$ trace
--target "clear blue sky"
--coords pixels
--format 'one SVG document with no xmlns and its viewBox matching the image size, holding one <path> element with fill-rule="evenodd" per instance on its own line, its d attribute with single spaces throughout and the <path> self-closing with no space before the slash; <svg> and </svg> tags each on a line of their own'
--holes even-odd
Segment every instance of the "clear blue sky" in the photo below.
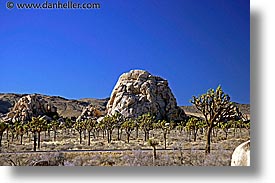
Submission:
<svg viewBox="0 0 275 183">
<path fill-rule="evenodd" d="M 241 103 L 250 103 L 250 11 L 249 0 L 107 0 L 105 1 L 92 1 L 101 3 L 101 9 L 97 10 L 28 10 L 6 9 L 6 1 L 0 1 L 0 93 L 38 93 L 62 96 L 68 98 L 104 98 L 109 97 L 118 77 L 123 73 L 133 69 L 143 69 L 167 79 L 179 105 L 191 105 L 189 101 L 193 95 L 202 94 L 210 88 L 216 88 L 220 83 L 225 91 L 231 96 L 232 100 Z M 17 0 L 13 2 L 23 2 L 26 0 Z M 86 2 L 78 0 L 74 2 Z"/>
</svg>

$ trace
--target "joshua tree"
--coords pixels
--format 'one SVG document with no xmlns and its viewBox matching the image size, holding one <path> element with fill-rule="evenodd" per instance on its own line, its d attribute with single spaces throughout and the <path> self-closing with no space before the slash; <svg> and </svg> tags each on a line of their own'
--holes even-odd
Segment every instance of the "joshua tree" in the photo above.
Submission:
<svg viewBox="0 0 275 183">
<path fill-rule="evenodd" d="M 42 117 L 38 117 L 37 124 L 36 128 L 37 126 L 38 141 L 38 145 L 37 143 L 38 149 L 40 149 L 41 136 L 41 132 L 46 130 L 47 125 L 47 121 L 43 118 Z"/>
<path fill-rule="evenodd" d="M 143 129 L 145 137 L 144 135 L 144 141 L 147 141 L 149 138 L 149 134 L 150 130 L 154 129 L 153 128 L 153 124 L 155 120 L 155 117 L 153 116 L 150 113 L 144 114 L 139 117 L 139 121 L 141 121 L 140 127 Z"/>
<path fill-rule="evenodd" d="M 53 129 L 54 135 L 54 141 L 56 141 L 57 131 L 59 127 L 59 125 L 60 125 L 58 121 L 54 120 L 52 121 L 51 122 L 51 128 Z"/>
<path fill-rule="evenodd" d="M 81 145 L 82 141 L 82 132 L 84 128 L 84 122 L 83 121 L 79 121 L 77 122 L 72 126 L 78 131 L 79 135 L 79 142 Z"/>
<path fill-rule="evenodd" d="M 179 133 L 182 134 L 182 132 L 185 126 L 185 122 L 183 121 L 179 122 L 181 123 L 177 123 L 176 129 L 181 132 Z"/>
<path fill-rule="evenodd" d="M 25 124 L 19 123 L 15 123 L 14 126 L 15 124 L 15 128 L 16 134 L 20 136 L 20 143 L 22 146 L 23 140 L 23 136 L 25 132 L 26 128 L 24 125 Z"/>
<path fill-rule="evenodd" d="M 90 146 L 90 139 L 91 131 L 94 130 L 97 122 L 96 119 L 89 119 L 84 122 L 85 123 L 85 127 L 88 132 L 88 146 Z"/>
<path fill-rule="evenodd" d="M 193 96 L 193 98 L 191 102 L 203 115 L 205 119 L 207 126 L 207 135 L 205 151 L 206 154 L 209 154 L 210 152 L 211 134 L 214 127 L 220 122 L 225 122 L 230 120 L 231 119 L 235 119 L 238 114 L 238 110 L 236 106 L 230 101 L 230 99 L 229 95 L 225 94 L 222 89 L 219 85 L 216 90 L 212 89 L 209 89 L 206 94 L 200 95 L 197 97 Z"/>
<path fill-rule="evenodd" d="M 197 118 L 193 117 L 191 117 L 186 124 L 186 127 L 188 131 L 193 133 L 194 142 L 196 141 L 197 137 L 198 130 L 205 127 L 205 125 L 204 121 L 201 120 Z"/>
<path fill-rule="evenodd" d="M 148 141 L 148 145 L 152 147 L 153 153 L 153 163 L 155 166 L 156 158 L 157 158 L 156 153 L 156 147 L 159 143 L 155 140 L 153 139 L 149 139 Z"/>
<path fill-rule="evenodd" d="M 68 128 L 68 133 L 70 128 L 71 130 L 73 126 L 73 123 L 71 119 L 70 118 L 66 118 L 65 121 L 65 126 L 67 130 Z"/>
<path fill-rule="evenodd" d="M 228 132 L 230 128 L 231 128 L 233 123 L 235 123 L 233 121 L 229 121 L 227 122 L 222 122 L 218 125 L 225 133 L 225 139 L 229 138 L 228 137 Z"/>
<path fill-rule="evenodd" d="M 242 138 L 242 128 L 244 127 L 244 123 L 243 120 L 239 119 L 241 120 L 237 120 L 236 123 L 238 129 L 239 127 L 240 134 Z"/>
<path fill-rule="evenodd" d="M 104 139 L 105 138 L 106 126 L 104 120 L 100 121 L 99 123 L 97 123 L 95 128 L 96 128 L 98 132 L 97 136 L 98 135 L 99 138 L 99 131 L 102 131 L 102 138 Z"/>
<path fill-rule="evenodd" d="M 5 122 L 0 121 L 0 149 L 2 145 L 1 142 L 2 144 L 2 139 L 4 131 L 7 129 L 8 125 L 9 124 L 3 123 Z"/>
<path fill-rule="evenodd" d="M 114 116 L 105 116 L 103 120 L 104 125 L 107 131 L 107 135 L 108 143 L 110 143 L 112 139 L 112 133 L 115 126 L 115 124 L 116 120 L 112 117 Z"/>
<path fill-rule="evenodd" d="M 127 137 L 127 142 L 129 143 L 131 132 L 134 130 L 135 126 L 135 121 L 131 118 L 126 120 L 125 120 L 121 127 L 124 129 L 125 129 L 125 130 Z"/>
<path fill-rule="evenodd" d="M 134 138 L 138 139 L 138 133 L 139 135 L 138 131 L 140 127 L 140 123 L 139 119 L 134 118 L 135 125 L 136 137 Z"/>
<path fill-rule="evenodd" d="M 31 118 L 33 119 L 29 122 L 28 127 L 29 125 L 30 131 L 31 131 L 33 135 L 33 139 L 34 143 L 33 146 L 34 144 L 33 150 L 36 151 L 36 149 L 37 143 L 36 145 L 37 141 L 37 124 L 38 118 L 34 117 Z"/>
<path fill-rule="evenodd" d="M 170 130 L 174 128 L 174 122 L 170 122 L 169 124 L 166 120 L 160 120 L 156 123 L 154 123 L 154 127 L 159 128 L 161 129 L 163 133 L 164 143 L 164 149 L 168 148 L 167 147 L 167 135 L 170 131 Z"/>
<path fill-rule="evenodd" d="M 15 129 L 15 125 L 13 124 L 8 124 L 7 133 L 10 132 L 11 134 L 11 141 L 12 143 L 14 139 Z M 19 122 L 14 122 L 17 123 Z"/>
<path fill-rule="evenodd" d="M 115 127 L 117 128 L 117 140 L 120 140 L 120 129 L 123 122 L 123 116 L 118 112 L 117 112 L 112 116 L 113 118 Z"/>
<path fill-rule="evenodd" d="M 246 121 L 248 122 L 244 123 L 244 126 L 247 130 L 250 136 L 250 121 Z"/>
</svg>

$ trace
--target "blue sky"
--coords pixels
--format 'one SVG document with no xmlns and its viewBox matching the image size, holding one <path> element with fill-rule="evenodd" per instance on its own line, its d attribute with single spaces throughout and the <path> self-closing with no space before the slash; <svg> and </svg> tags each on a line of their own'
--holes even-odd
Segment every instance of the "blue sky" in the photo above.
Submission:
<svg viewBox="0 0 275 183">
<path fill-rule="evenodd" d="M 0 93 L 41 93 L 51 95 L 57 95 L 72 99 L 85 98 L 104 98 L 109 97 L 118 77 L 123 73 L 133 69 L 143 69 L 148 71 L 152 74 L 160 76 L 167 79 L 179 105 L 190 105 L 189 100 L 195 95 L 204 93 L 210 88 L 216 88 L 220 83 L 226 93 L 230 95 L 233 101 L 241 103 L 250 103 L 250 11 L 249 0 L 134 0 L 128 1 L 120 0 L 93 1 L 101 4 L 101 9 L 97 10 L 20 10 L 16 9 L 8 10 L 5 6 L 5 1 L 0 1 L 0 67 L 1 71 L 0 84 Z M 24 2 L 24 0 L 16 0 L 15 2 Z M 31 2 L 45 2 L 40 0 Z M 78 0 L 74 2 L 86 2 Z"/>
</svg>

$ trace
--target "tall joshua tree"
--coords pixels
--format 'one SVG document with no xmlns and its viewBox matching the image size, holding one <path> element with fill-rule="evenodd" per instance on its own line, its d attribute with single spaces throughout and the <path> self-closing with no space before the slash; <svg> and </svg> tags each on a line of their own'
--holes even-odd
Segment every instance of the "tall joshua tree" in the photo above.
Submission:
<svg viewBox="0 0 275 183">
<path fill-rule="evenodd" d="M 221 87 L 222 86 L 218 86 L 216 90 L 212 89 L 210 89 L 204 94 L 197 96 L 199 97 L 193 96 L 191 102 L 203 115 L 205 119 L 207 127 L 207 136 L 206 140 L 205 153 L 208 154 L 210 153 L 211 133 L 213 129 L 219 122 L 223 122 L 228 121 L 237 117 L 239 113 L 237 108 L 230 100 L 230 99 L 229 95 L 224 93 Z"/>
</svg>

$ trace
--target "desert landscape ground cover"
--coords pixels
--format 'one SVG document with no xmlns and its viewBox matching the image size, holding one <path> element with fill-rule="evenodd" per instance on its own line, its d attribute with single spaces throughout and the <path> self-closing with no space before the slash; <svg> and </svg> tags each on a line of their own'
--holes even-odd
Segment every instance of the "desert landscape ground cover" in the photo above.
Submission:
<svg viewBox="0 0 275 183">
<path fill-rule="evenodd" d="M 156 158 L 154 161 L 152 148 L 143 138 L 144 134 L 141 130 L 137 139 L 133 130 L 128 144 L 125 132 L 120 135 L 121 140 L 118 140 L 117 131 L 114 130 L 114 134 L 112 142 L 108 143 L 106 137 L 103 138 L 102 134 L 95 138 L 92 135 L 90 146 L 88 142 L 87 132 L 80 145 L 79 135 L 75 129 L 66 129 L 58 130 L 56 138 L 54 142 L 54 132 L 50 130 L 50 135 L 47 130 L 41 134 L 41 147 L 35 152 L 33 152 L 33 141 L 32 134 L 24 134 L 22 145 L 18 136 L 11 139 L 11 132 L 8 141 L 6 133 L 4 133 L 0 157 L 0 161 L 1 165 L 31 166 L 36 165 L 69 166 L 173 166 L 229 166 L 232 153 L 237 146 L 250 138 L 249 129 L 243 128 L 229 129 L 227 137 L 225 131 L 218 128 L 215 131 L 212 138 L 211 153 L 207 155 L 204 153 L 205 145 L 205 133 L 198 132 L 196 141 L 194 143 L 194 134 L 185 128 L 181 131 L 178 129 L 171 130 L 167 136 L 167 148 L 165 149 L 164 141 L 162 131 L 158 129 L 152 130 L 150 134 L 151 138 L 158 142 L 156 146 Z"/>
</svg>

